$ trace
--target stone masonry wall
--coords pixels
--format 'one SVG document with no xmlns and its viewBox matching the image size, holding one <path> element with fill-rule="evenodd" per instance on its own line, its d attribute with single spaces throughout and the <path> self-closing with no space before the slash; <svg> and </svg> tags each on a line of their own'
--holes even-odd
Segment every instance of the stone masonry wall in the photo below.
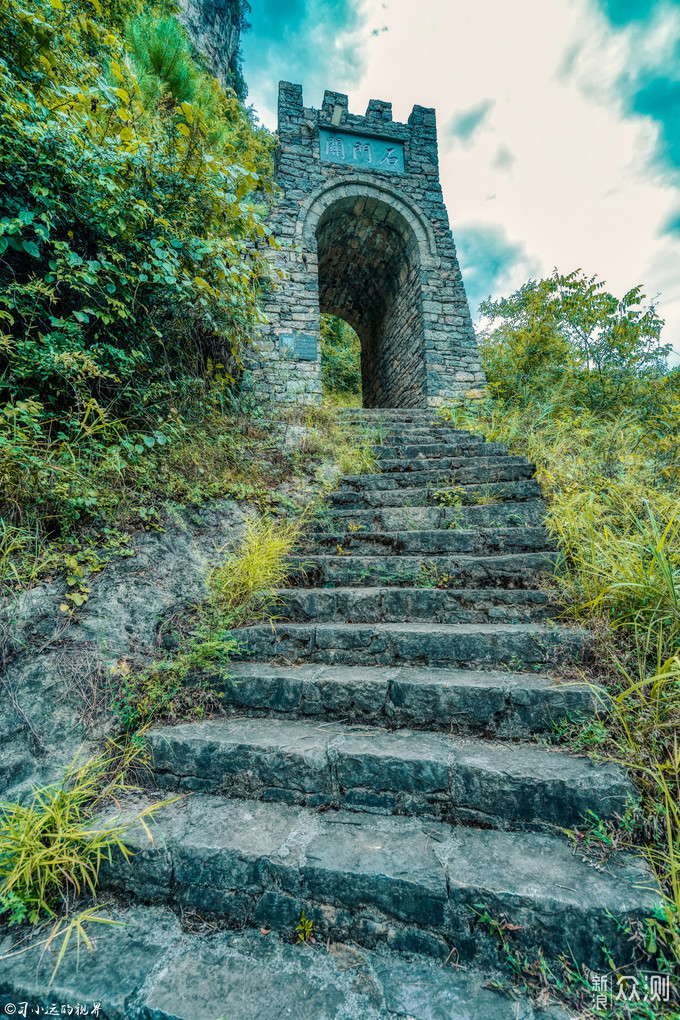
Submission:
<svg viewBox="0 0 680 1020">
<path fill-rule="evenodd" d="M 265 309 L 268 321 L 251 365 L 256 392 L 262 400 L 319 402 L 320 394 L 319 311 L 335 314 L 353 325 L 362 342 L 363 393 L 365 406 L 434 406 L 465 393 L 478 396 L 485 383 L 467 302 L 439 182 L 435 111 L 415 106 L 407 124 L 392 122 L 391 104 L 371 99 L 365 117 L 349 114 L 347 96 L 327 90 L 321 110 L 304 107 L 301 86 L 283 82 L 279 86 L 279 144 L 275 177 L 282 194 L 271 215 L 271 225 L 283 248 L 274 257 L 289 276 L 266 296 Z"/>
<path fill-rule="evenodd" d="M 393 406 L 398 407 L 419 407 L 427 403 L 426 380 L 422 341 L 422 313 L 420 267 L 414 259 L 403 264 L 399 279 L 399 289 L 385 316 L 380 334 L 373 345 L 374 355 L 372 361 L 368 355 L 371 348 L 367 345 L 366 356 L 362 353 L 363 404 L 367 407 Z"/>
</svg>

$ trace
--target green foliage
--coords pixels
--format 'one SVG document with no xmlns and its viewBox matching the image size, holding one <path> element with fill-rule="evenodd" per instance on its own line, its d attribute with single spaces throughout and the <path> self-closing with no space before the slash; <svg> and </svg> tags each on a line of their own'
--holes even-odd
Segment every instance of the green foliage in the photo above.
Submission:
<svg viewBox="0 0 680 1020">
<path fill-rule="evenodd" d="M 86 890 L 94 894 L 101 861 L 115 848 L 127 858 L 130 854 L 123 841 L 126 831 L 137 823 L 141 824 L 151 838 L 145 819 L 162 805 L 155 805 L 124 821 L 100 823 L 95 816 L 108 799 L 128 788 L 125 775 L 133 760 L 132 752 L 121 752 L 112 744 L 110 749 L 79 767 L 74 760 L 60 784 L 35 788 L 25 803 L 5 803 L 0 806 L 0 913 L 9 913 L 9 924 L 27 919 L 34 924 L 43 916 L 54 916 L 59 905 Z"/>
<path fill-rule="evenodd" d="M 295 930 L 296 934 L 296 944 L 301 944 L 309 941 L 314 942 L 313 931 L 313 922 L 306 917 L 304 909 L 303 909 L 300 920 L 296 926 Z"/>
<path fill-rule="evenodd" d="M 211 418 L 217 403 L 223 407 L 242 355 L 260 323 L 259 292 L 271 282 L 271 270 L 259 247 L 274 244 L 254 199 L 270 190 L 271 144 L 231 93 L 225 93 L 195 57 L 169 3 L 157 3 L 150 9 L 132 0 L 75 0 L 66 7 L 58 0 L 0 0 L 0 172 L 3 182 L 0 209 L 0 512 L 15 531 L 4 535 L 4 549 L 19 547 L 21 556 L 42 539 L 67 535 L 84 523 L 110 519 L 118 485 L 149 463 L 156 471 L 173 445 L 186 448 L 186 425 Z"/>
<path fill-rule="evenodd" d="M 321 359 L 322 385 L 326 396 L 338 394 L 356 398 L 357 404 L 361 405 L 361 346 L 359 338 L 353 329 L 345 321 L 329 315 L 321 315 Z"/>
<path fill-rule="evenodd" d="M 337 450 L 336 458 L 341 473 L 347 475 L 374 474 L 380 471 L 379 463 L 376 453 L 376 439 L 373 433 L 367 431 L 362 435 L 347 437 Z"/>
<path fill-rule="evenodd" d="M 160 74 L 155 96 L 147 98 L 121 41 L 81 9 L 62 19 L 49 4 L 20 8 L 14 0 L 6 0 L 3 46 L 10 58 L 1 70 L 3 101 L 0 111 L 4 184 L 0 277 L 5 322 L 3 380 L 6 397 L 13 401 L 31 398 L 43 405 L 45 419 L 58 415 L 70 439 L 81 410 L 92 400 L 107 412 L 141 417 L 148 402 L 170 408 L 173 386 L 183 374 L 198 373 L 215 345 L 233 361 L 250 338 L 257 318 L 257 282 L 268 277 L 265 263 L 247 242 L 268 234 L 246 196 L 260 182 L 253 172 L 226 157 L 223 143 L 211 144 L 211 126 L 217 119 L 216 82 L 210 90 L 184 47 Z M 146 25 L 149 40 L 165 46 L 183 33 L 175 19 L 162 19 Z"/>
<path fill-rule="evenodd" d="M 199 719 L 219 708 L 219 702 L 210 689 L 210 676 L 216 671 L 223 673 L 225 667 L 240 651 L 236 626 L 255 618 L 271 618 L 277 603 L 277 589 L 282 587 L 288 575 L 288 559 L 301 532 L 303 517 L 284 522 L 268 516 L 252 519 L 248 522 L 245 535 L 239 547 L 208 573 L 209 596 L 181 625 L 176 635 L 177 649 L 173 654 L 163 656 L 141 671 L 134 670 L 124 661 L 111 670 L 119 678 L 117 691 L 112 705 L 126 734 L 130 737 L 156 720 Z"/>
<path fill-rule="evenodd" d="M 213 604 L 225 619 L 236 623 L 255 615 L 270 615 L 276 604 L 276 590 L 283 586 L 289 572 L 288 560 L 301 533 L 302 519 L 283 522 L 272 517 L 264 517 L 248 521 L 244 538 L 236 551 L 226 557 L 224 561 L 210 572 L 208 582 Z"/>
<path fill-rule="evenodd" d="M 149 723 L 160 721 L 199 720 L 219 709 L 219 702 L 205 679 L 192 680 L 191 673 L 226 665 L 239 651 L 238 642 L 222 631 L 200 619 L 196 630 L 175 655 L 158 659 L 145 669 L 136 672 L 124 662 L 112 668 L 113 676 L 120 677 L 111 706 L 131 746 L 143 746 L 143 739 L 140 735 Z"/>
<path fill-rule="evenodd" d="M 437 490 L 433 494 L 433 498 L 439 505 L 456 508 L 465 505 L 489 505 L 502 502 L 505 497 L 502 489 L 495 489 L 488 485 L 479 485 L 474 487 L 468 487 L 458 486 Z"/>
<path fill-rule="evenodd" d="M 645 307 L 639 286 L 617 302 L 596 280 L 554 274 L 548 281 L 531 282 L 509 298 L 484 306 L 495 322 L 482 341 L 483 358 L 495 404 L 467 401 L 442 413 L 458 425 L 509 445 L 510 452 L 527 455 L 537 466 L 537 477 L 549 504 L 546 526 L 561 545 L 562 565 L 555 579 L 566 614 L 594 630 L 599 656 L 593 679 L 608 687 L 611 711 L 594 722 L 567 727 L 562 736 L 569 745 L 630 768 L 642 797 L 638 825 L 622 820 L 613 845 L 632 845 L 647 856 L 662 886 L 663 914 L 649 920 L 647 950 L 656 954 L 659 969 L 680 972 L 680 758 L 676 736 L 680 723 L 680 515 L 680 373 L 665 371 L 666 348 L 659 344 L 660 322 L 652 306 Z"/>
<path fill-rule="evenodd" d="M 619 299 L 604 290 L 604 283 L 595 277 L 587 278 L 578 270 L 563 276 L 556 271 L 547 279 L 529 282 L 509 298 L 483 302 L 479 311 L 490 320 L 480 337 L 480 347 L 492 394 L 503 399 L 524 403 L 547 398 L 566 406 L 582 403 L 592 412 L 613 411 L 629 402 L 633 392 L 647 391 L 653 397 L 654 385 L 663 373 L 670 346 L 660 345 L 660 334 L 663 323 L 652 304 L 644 306 L 645 295 L 639 285 Z"/>
<path fill-rule="evenodd" d="M 305 433 L 299 441 L 296 456 L 300 458 L 317 457 L 334 463 L 342 474 L 375 473 L 379 471 L 379 464 L 374 447 L 380 443 L 380 431 L 374 428 L 363 428 L 344 419 L 338 412 L 343 405 L 331 397 L 324 397 L 321 407 L 311 407 L 304 405 L 293 405 L 282 412 L 284 420 L 303 428 Z M 335 481 L 323 477 L 318 480 L 321 486 L 327 488 L 338 482 L 336 476 Z"/>
<path fill-rule="evenodd" d="M 471 909 L 475 917 L 474 923 L 482 927 L 497 944 L 501 958 L 513 980 L 513 990 L 508 989 L 505 982 L 494 981 L 489 985 L 511 998 L 528 995 L 542 1008 L 556 1000 L 568 1005 L 575 1015 L 610 1020 L 677 1020 L 678 1014 L 675 1002 L 660 1002 L 659 991 L 654 989 L 649 973 L 638 971 L 634 975 L 638 986 L 632 984 L 630 970 L 619 971 L 606 945 L 602 944 L 602 950 L 610 969 L 605 987 L 596 979 L 602 976 L 589 968 L 576 965 L 573 956 L 563 956 L 549 965 L 540 949 L 534 959 L 515 947 L 514 933 L 521 930 L 521 926 L 491 912 L 486 904 L 478 903 Z M 654 918 L 648 922 L 645 944 L 653 944 L 659 920 Z M 659 970 L 661 974 L 672 974 L 672 969 L 660 959 Z M 636 936 L 629 928 L 625 930 L 632 939 Z M 638 991 L 636 997 L 631 996 L 634 988 Z"/>
</svg>

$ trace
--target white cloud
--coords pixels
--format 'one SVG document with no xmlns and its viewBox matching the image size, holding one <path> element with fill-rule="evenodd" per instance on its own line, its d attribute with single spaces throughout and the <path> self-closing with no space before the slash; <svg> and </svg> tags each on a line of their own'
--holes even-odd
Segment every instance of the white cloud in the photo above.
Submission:
<svg viewBox="0 0 680 1020">
<path fill-rule="evenodd" d="M 578 267 L 605 280 L 610 290 L 620 295 L 639 282 L 651 297 L 660 291 L 659 311 L 668 320 L 663 339 L 680 349 L 680 237 L 659 234 L 679 204 L 677 183 L 650 164 L 658 129 L 650 118 L 626 115 L 618 85 L 632 58 L 633 40 L 639 40 L 639 60 L 648 63 L 668 44 L 659 22 L 642 39 L 640 26 L 615 32 L 588 0 L 514 0 L 445 1 L 439 0 L 361 0 L 360 78 L 349 91 L 351 112 L 363 113 L 370 98 L 391 99 L 396 120 L 407 120 L 413 104 L 437 107 L 441 181 L 455 239 L 457 226 L 474 223 L 480 238 L 502 226 L 509 248 L 524 252 L 515 269 L 519 275 L 532 263 L 545 275 L 556 265 L 564 273 Z M 457 117 L 487 102 L 483 130 L 476 131 L 467 147 L 452 143 L 443 130 Z M 275 105 L 276 82 L 265 97 L 261 81 L 250 95 L 258 110 L 270 112 Z M 501 283 L 505 290 L 524 281 L 510 272 Z M 305 103 L 318 106 L 323 96 L 305 94 Z M 305 82 L 308 72 L 301 68 L 296 80 Z M 328 80 L 324 87 L 337 88 L 343 84 Z"/>
</svg>

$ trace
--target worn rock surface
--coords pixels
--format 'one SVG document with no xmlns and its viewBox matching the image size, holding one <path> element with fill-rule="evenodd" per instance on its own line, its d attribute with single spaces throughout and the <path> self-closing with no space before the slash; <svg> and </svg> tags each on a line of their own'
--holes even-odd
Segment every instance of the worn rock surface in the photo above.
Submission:
<svg viewBox="0 0 680 1020">
<path fill-rule="evenodd" d="M 54 952 L 41 957 L 41 945 L 23 955 L 2 959 L 0 969 L 0 1009 L 27 1001 L 31 1009 L 83 1005 L 90 1011 L 96 1002 L 100 1003 L 100 1020 L 279 1020 L 288 1016 L 303 1020 L 467 1020 L 566 1020 L 567 1013 L 554 1004 L 540 1010 L 511 994 L 507 997 L 487 986 L 500 976 L 492 973 L 470 974 L 417 956 L 407 960 L 392 952 L 377 953 L 342 943 L 294 945 L 292 938 L 282 939 L 257 927 L 201 935 L 183 929 L 177 917 L 168 909 L 139 906 L 103 914 L 120 923 L 120 927 L 101 927 L 94 956 L 70 947 L 50 989 L 46 990 L 54 965 Z M 11 939 L 0 939 L 0 956 L 11 950 Z"/>
<path fill-rule="evenodd" d="M 0 610 L 0 626 L 3 636 L 6 662 L 0 680 L 3 695 L 0 701 L 0 790 L 4 799 L 16 799 L 34 784 L 55 781 L 80 748 L 107 725 L 106 716 L 90 717 L 96 702 L 102 703 L 105 684 L 110 683 L 108 668 L 126 657 L 143 660 L 154 652 L 159 622 L 177 609 L 205 597 L 206 570 L 217 549 L 241 537 L 246 514 L 236 503 L 223 503 L 169 520 L 165 532 L 152 531 L 135 536 L 131 544 L 132 555 L 115 561 L 102 572 L 86 578 L 92 593 L 75 620 L 59 610 L 67 586 L 62 582 L 41 585 L 16 598 L 6 599 Z"/>
<path fill-rule="evenodd" d="M 204 56 L 214 75 L 225 85 L 230 85 L 231 75 L 236 71 L 240 37 L 239 0 L 179 0 L 180 17 L 194 45 Z"/>
</svg>

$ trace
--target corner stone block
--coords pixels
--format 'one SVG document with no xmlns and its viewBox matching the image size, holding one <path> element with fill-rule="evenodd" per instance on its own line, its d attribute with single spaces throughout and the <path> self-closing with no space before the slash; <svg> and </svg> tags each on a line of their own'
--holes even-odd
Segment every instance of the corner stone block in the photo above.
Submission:
<svg viewBox="0 0 680 1020">
<path fill-rule="evenodd" d="M 384 101 L 371 99 L 369 101 L 365 117 L 367 121 L 392 121 L 392 103 Z"/>
</svg>

